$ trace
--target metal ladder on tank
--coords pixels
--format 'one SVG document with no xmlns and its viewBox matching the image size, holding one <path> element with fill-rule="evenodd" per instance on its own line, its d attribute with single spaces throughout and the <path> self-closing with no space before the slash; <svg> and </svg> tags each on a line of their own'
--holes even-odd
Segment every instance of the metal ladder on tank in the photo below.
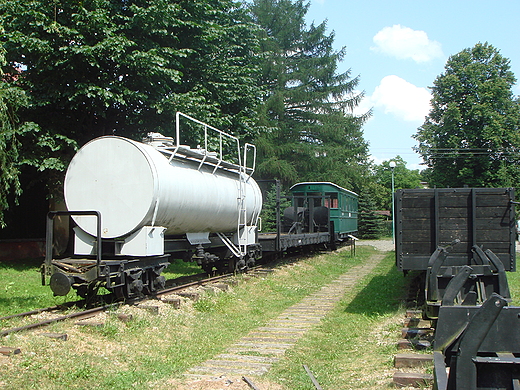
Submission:
<svg viewBox="0 0 520 390">
<path fill-rule="evenodd" d="M 237 231 L 239 248 L 243 257 L 247 254 L 248 235 L 247 216 L 247 205 L 246 201 L 247 197 L 246 190 L 247 189 L 246 182 L 250 176 L 246 174 L 247 160 L 247 151 L 250 144 L 246 143 L 244 149 L 244 161 L 243 166 L 241 166 L 239 182 L 239 211 L 238 226 Z M 241 231 L 244 236 L 241 240 Z"/>
<path fill-rule="evenodd" d="M 222 169 L 235 173 L 239 175 L 239 192 L 237 200 L 238 214 L 236 237 L 236 243 L 223 233 L 216 232 L 216 234 L 236 258 L 242 259 L 247 255 L 248 245 L 249 230 L 252 226 L 247 225 L 247 193 L 246 195 L 247 182 L 254 172 L 256 164 L 256 146 L 246 142 L 243 149 L 243 160 L 240 151 L 240 143 L 238 138 L 181 112 L 176 112 L 176 135 L 175 139 L 157 134 L 158 138 L 154 138 L 154 133 L 149 134 L 148 143 L 158 142 L 158 146 L 154 147 L 162 153 L 168 156 L 169 161 L 176 157 L 199 162 L 199 171 L 203 165 L 212 166 L 214 174 L 218 169 Z M 204 148 L 200 149 L 192 149 L 185 145 L 180 145 L 180 118 L 182 117 L 204 127 Z M 223 155 L 223 138 L 230 139 L 237 147 L 238 164 L 224 160 Z M 218 134 L 219 140 L 219 149 L 215 154 L 211 154 L 208 150 L 208 129 Z M 252 150 L 253 156 L 252 166 L 248 168 L 247 161 L 248 150 Z M 257 222 L 259 215 L 252 215 L 253 224 Z"/>
<path fill-rule="evenodd" d="M 248 242 L 248 233 L 247 216 L 246 187 L 247 189 L 246 181 L 252 176 L 256 162 L 256 148 L 253 144 L 246 143 L 244 147 L 244 154 L 243 163 L 239 161 L 240 168 L 238 172 L 239 178 L 239 194 L 237 200 L 238 211 L 237 230 L 236 234 L 237 244 L 230 240 L 227 236 L 222 233 L 217 233 L 217 234 L 230 250 L 236 258 L 242 259 L 247 256 Z M 247 153 L 249 149 L 253 149 L 253 166 L 250 173 L 247 172 Z M 253 220 L 257 220 L 257 216 L 253 216 Z"/>
<path fill-rule="evenodd" d="M 227 171 L 235 173 L 239 175 L 239 194 L 237 199 L 238 215 L 236 238 L 236 244 L 227 236 L 222 233 L 216 232 L 217 235 L 233 254 L 236 258 L 242 259 L 247 255 L 248 239 L 249 235 L 247 221 L 246 195 L 247 182 L 254 172 L 256 164 L 256 149 L 255 145 L 249 143 L 245 143 L 243 151 L 244 155 L 243 160 L 240 151 L 240 143 L 238 138 L 181 112 L 176 112 L 176 135 L 175 140 L 171 137 L 165 137 L 157 133 L 150 133 L 146 141 L 150 145 L 156 144 L 154 148 L 167 156 L 169 161 L 176 157 L 199 163 L 199 171 L 203 165 L 212 167 L 214 173 L 219 169 L 223 169 Z M 202 126 L 204 130 L 204 148 L 193 149 L 180 143 L 180 118 L 182 117 Z M 226 138 L 235 143 L 237 148 L 238 164 L 233 162 L 225 161 L 223 155 L 223 138 Z M 208 151 L 208 130 L 215 132 L 219 138 L 219 147 L 218 151 L 212 153 Z M 249 149 L 253 151 L 253 160 L 251 168 L 247 166 L 247 157 Z M 259 215 L 255 215 L 251 217 L 254 224 L 258 219 Z"/>
</svg>

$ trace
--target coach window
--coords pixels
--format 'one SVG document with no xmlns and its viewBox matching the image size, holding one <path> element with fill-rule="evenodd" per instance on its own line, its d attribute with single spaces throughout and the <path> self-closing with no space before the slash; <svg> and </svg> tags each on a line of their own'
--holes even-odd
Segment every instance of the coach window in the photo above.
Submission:
<svg viewBox="0 0 520 390">
<path fill-rule="evenodd" d="M 339 205 L 338 202 L 338 194 L 336 193 L 326 193 L 325 196 L 325 206 L 329 208 L 336 209 L 337 209 Z"/>
</svg>

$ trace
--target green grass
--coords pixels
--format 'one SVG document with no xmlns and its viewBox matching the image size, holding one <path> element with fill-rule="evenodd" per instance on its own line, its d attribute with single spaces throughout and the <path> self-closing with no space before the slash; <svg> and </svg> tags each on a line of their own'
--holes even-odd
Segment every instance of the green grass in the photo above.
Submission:
<svg viewBox="0 0 520 390">
<path fill-rule="evenodd" d="M 171 264 L 163 271 L 162 275 L 164 275 L 166 279 L 173 279 L 188 275 L 191 275 L 201 273 L 202 271 L 201 267 L 194 262 L 186 262 L 182 260 L 178 259 L 173 259 L 175 260 L 171 260 Z"/>
<path fill-rule="evenodd" d="M 348 251 L 318 255 L 293 264 L 269 277 L 251 279 L 232 288 L 229 292 L 205 295 L 196 303 L 176 310 L 164 304 L 160 305 L 160 315 L 155 315 L 128 305 L 115 312 L 106 314 L 103 326 L 98 328 L 78 327 L 70 323 L 57 323 L 42 331 L 67 333 L 70 340 L 63 342 L 39 336 L 40 331 L 13 334 L 0 340 L 0 345 L 20 348 L 22 353 L 9 358 L 0 367 L 0 388 L 43 389 L 170 389 L 187 369 L 218 354 L 249 331 L 264 324 L 287 308 L 362 262 L 375 252 L 372 248 L 360 246 L 353 259 Z M 324 389 L 391 389 L 392 363 L 404 311 L 398 298 L 402 297 L 408 279 L 394 268 L 394 253 L 389 253 L 379 266 L 347 293 L 334 310 L 320 324 L 305 335 L 262 380 L 280 384 L 287 390 L 309 390 L 313 386 L 301 365 L 307 364 Z M 0 314 L 9 310 L 20 311 L 48 305 L 41 296 L 52 302 L 56 301 L 48 289 L 39 285 L 39 263 L 22 265 L 0 264 Z M 520 303 L 520 274 L 508 273 L 514 305 Z M 184 272 L 199 272 L 192 264 L 179 263 L 180 270 L 175 270 L 175 264 L 167 273 L 181 277 Z M 134 319 L 125 324 L 114 315 L 120 312 L 132 314 Z"/>
<path fill-rule="evenodd" d="M 228 292 L 206 295 L 194 305 L 184 305 L 180 311 L 162 304 L 159 316 L 126 305 L 122 310 L 132 313 L 135 319 L 127 323 L 120 322 L 115 315 L 107 314 L 104 327 L 96 328 L 77 327 L 66 323 L 52 324 L 45 332 L 67 332 L 70 340 L 62 342 L 38 336 L 36 332 L 14 334 L 3 339 L 2 345 L 21 348 L 22 353 L 9 358 L 11 364 L 0 365 L 0 380 L 14 388 L 63 389 L 75 388 L 82 389 L 172 388 L 167 380 L 179 377 L 190 367 L 214 356 L 248 332 L 275 317 L 282 311 L 318 289 L 363 260 L 373 252 L 369 249 L 358 248 L 356 257 L 351 259 L 349 251 L 316 256 L 294 264 L 268 278 L 254 278 L 238 285 Z"/>
<path fill-rule="evenodd" d="M 518 306 L 520 306 L 520 271 L 516 271 L 518 272 L 508 272 L 507 275 L 508 283 L 510 290 L 512 301 L 511 305 Z M 518 253 L 517 256 L 518 258 Z"/>
<path fill-rule="evenodd" d="M 307 334 L 295 348 L 290 350 L 278 364 L 268 373 L 268 377 L 283 384 L 288 390 L 309 389 L 309 379 L 301 365 L 306 365 L 313 371 L 322 388 L 339 389 L 371 389 L 392 388 L 391 379 L 393 372 L 392 363 L 396 350 L 396 341 L 401 325 L 399 319 L 403 314 L 399 298 L 403 296 L 406 280 L 395 268 L 393 264 L 394 254 L 387 255 L 383 262 L 353 290 L 348 293 L 332 313 L 321 325 Z"/>
<path fill-rule="evenodd" d="M 42 286 L 40 272 L 41 260 L 25 260 L 22 262 L 0 262 L 0 317 L 16 313 L 28 311 L 39 308 L 51 306 L 65 302 L 67 299 L 63 297 L 54 297 L 48 286 Z"/>
<path fill-rule="evenodd" d="M 40 268 L 43 261 L 30 259 L 19 262 L 0 262 L 0 317 L 8 315 L 56 305 L 70 301 L 74 301 L 82 299 L 72 290 L 67 296 L 61 297 L 55 297 L 48 286 L 42 286 L 41 279 Z M 200 273 L 201 269 L 194 263 L 188 263 L 181 260 L 174 260 L 170 266 L 162 274 L 168 279 L 173 279 L 184 276 Z M 49 277 L 47 277 L 45 282 L 49 283 Z"/>
</svg>

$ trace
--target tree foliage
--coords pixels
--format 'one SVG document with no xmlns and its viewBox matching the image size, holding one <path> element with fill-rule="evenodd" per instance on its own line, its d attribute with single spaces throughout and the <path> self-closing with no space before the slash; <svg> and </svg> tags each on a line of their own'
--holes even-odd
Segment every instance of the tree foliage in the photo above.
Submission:
<svg viewBox="0 0 520 390">
<path fill-rule="evenodd" d="M 9 206 L 9 197 L 11 194 L 16 198 L 21 192 L 21 188 L 19 178 L 19 171 L 17 166 L 20 144 L 16 136 L 19 130 L 18 126 L 18 122 L 16 114 L 18 109 L 26 104 L 26 97 L 22 90 L 10 85 L 3 76 L 0 80 L 0 227 L 4 227 L 3 213 Z M 0 46 L 0 66 L 5 64 L 4 52 Z"/>
<path fill-rule="evenodd" d="M 2 190 L 1 205 L 6 208 L 5 194 L 13 190 L 18 193 L 21 189 L 16 178 L 20 171 L 31 173 L 30 181 L 45 181 L 51 191 L 60 189 L 65 168 L 78 146 L 98 136 L 112 134 L 138 139 L 151 130 L 173 136 L 175 129 L 175 111 L 182 111 L 224 129 L 231 129 L 235 135 L 252 138 L 254 109 L 259 96 L 257 55 L 258 41 L 255 26 L 249 22 L 244 9 L 232 0 L 128 0 L 43 1 L 0 0 L 0 45 L 5 51 L 5 60 L 2 64 L 3 82 L 0 93 L 2 102 L 9 101 L 10 112 L 16 107 L 23 127 L 15 129 L 13 120 L 6 121 L 2 117 Z"/>
<path fill-rule="evenodd" d="M 24 119 L 37 123 L 43 132 L 52 136 L 77 141 L 80 145 L 94 137 L 113 133 L 135 138 L 151 131 L 173 133 L 175 111 L 180 110 L 225 128 L 233 127 L 238 134 L 248 132 L 258 90 L 256 86 L 254 49 L 257 45 L 253 27 L 245 21 L 244 11 L 231 1 L 143 0 L 126 1 L 112 0 L 61 1 L 32 1 L 15 0 L 0 2 L 0 22 L 6 30 L 1 36 L 9 66 L 5 72 L 17 73 L 18 85 L 28 93 L 30 104 L 23 114 Z M 20 72 L 15 68 L 22 63 L 25 70 Z"/>
<path fill-rule="evenodd" d="M 350 71 L 338 74 L 337 67 L 344 55 L 344 49 L 337 51 L 333 50 L 334 33 L 326 35 L 326 23 L 307 27 L 304 18 L 310 5 L 302 0 L 254 0 L 250 8 L 253 19 L 261 28 L 261 40 L 263 57 L 260 83 L 266 91 L 258 110 L 258 123 L 260 134 L 256 141 L 260 151 L 261 163 L 258 170 L 264 177 L 276 177 L 287 183 L 303 180 L 333 181 L 348 188 L 359 187 L 361 178 L 365 177 L 366 170 L 360 167 L 367 162 L 367 145 L 363 138 L 361 127 L 366 117 L 357 117 L 350 114 L 360 101 L 362 94 L 353 93 L 359 79 L 350 77 Z"/>
<path fill-rule="evenodd" d="M 309 5 L 302 0 L 255 0 L 246 5 L 232 0 L 91 0 L 75 1 L 53 0 L 0 0 L 0 47 L 5 48 L 5 63 L 1 64 L 4 77 L 0 99 L 16 91 L 17 99 L 9 98 L 10 107 L 17 110 L 19 121 L 3 122 L 1 155 L 3 188 L 2 199 L 7 192 L 19 192 L 21 188 L 16 177 L 22 171 L 31 175 L 30 180 L 44 181 L 56 189 L 60 188 L 65 168 L 77 148 L 97 136 L 115 134 L 136 139 L 151 131 L 173 136 L 175 129 L 175 111 L 181 111 L 256 144 L 259 151 L 257 172 L 266 179 L 280 178 L 287 184 L 302 180 L 330 181 L 359 192 L 368 179 L 368 147 L 363 137 L 362 126 L 368 115 L 356 116 L 351 114 L 363 95 L 355 92 L 359 79 L 336 70 L 346 50 L 333 50 L 334 33 L 327 34 L 325 23 L 307 26 L 304 20 Z M 194 127 L 183 142 L 191 144 L 198 141 Z"/>
<path fill-rule="evenodd" d="M 283 213 L 286 208 L 291 206 L 291 202 L 289 199 L 288 192 L 280 188 L 280 200 L 279 205 L 277 200 L 278 196 L 277 192 L 278 192 L 276 183 L 268 187 L 263 189 L 264 197 L 261 214 L 260 216 L 262 221 L 262 232 L 276 232 L 277 222 L 276 214 L 278 208 L 280 211 L 280 218 L 283 218 Z"/>
<path fill-rule="evenodd" d="M 418 151 L 429 166 L 429 180 L 433 186 L 459 187 L 465 185 L 479 187 L 516 186 L 520 185 L 520 175 L 518 167 L 520 160 L 520 101 L 514 99 L 512 88 L 516 81 L 514 74 L 510 70 L 510 61 L 502 56 L 497 49 L 487 43 L 479 43 L 470 49 L 466 49 L 449 58 L 445 67 L 445 72 L 437 77 L 432 88 L 433 95 L 432 108 L 424 123 L 419 129 L 415 137 L 419 142 Z"/>
<path fill-rule="evenodd" d="M 377 207 L 373 199 L 369 193 L 364 192 L 360 195 L 359 200 L 358 227 L 358 232 L 359 238 L 368 239 L 380 239 L 384 233 L 383 219 L 380 215 L 376 213 Z"/>
<path fill-rule="evenodd" d="M 422 177 L 419 170 L 411 170 L 406 167 L 406 163 L 401 156 L 397 156 L 391 160 L 383 161 L 380 165 L 376 165 L 373 170 L 375 185 L 377 189 L 373 193 L 373 199 L 378 210 L 391 210 L 392 194 L 392 171 L 394 178 L 394 189 L 417 188 L 421 186 Z M 396 165 L 393 169 L 390 166 L 390 162 L 394 161 Z"/>
</svg>

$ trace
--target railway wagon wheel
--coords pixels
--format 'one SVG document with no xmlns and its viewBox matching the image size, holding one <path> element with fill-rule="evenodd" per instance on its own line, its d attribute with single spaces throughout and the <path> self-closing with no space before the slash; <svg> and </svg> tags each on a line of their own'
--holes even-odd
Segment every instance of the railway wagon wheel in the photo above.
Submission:
<svg viewBox="0 0 520 390">
<path fill-rule="evenodd" d="M 219 262 L 218 261 L 215 265 L 217 274 L 224 274 L 232 273 L 236 272 L 236 258 L 232 257 L 234 258 L 228 258 Z"/>
<path fill-rule="evenodd" d="M 93 282 L 86 284 L 79 285 L 76 289 L 76 293 L 85 300 L 87 306 L 98 299 L 98 295 L 100 287 L 102 287 L 102 283 L 98 281 L 93 281 Z"/>
<path fill-rule="evenodd" d="M 164 265 L 159 267 L 151 267 L 144 270 L 143 275 L 143 283 L 144 287 L 143 291 L 145 295 L 150 295 L 157 291 L 164 289 L 166 284 L 166 278 L 160 274 L 165 267 Z"/>
</svg>

